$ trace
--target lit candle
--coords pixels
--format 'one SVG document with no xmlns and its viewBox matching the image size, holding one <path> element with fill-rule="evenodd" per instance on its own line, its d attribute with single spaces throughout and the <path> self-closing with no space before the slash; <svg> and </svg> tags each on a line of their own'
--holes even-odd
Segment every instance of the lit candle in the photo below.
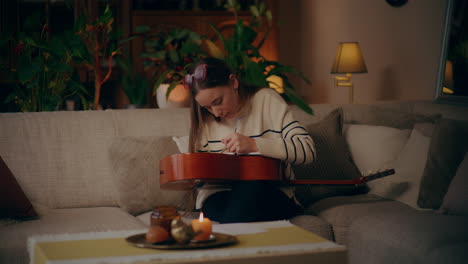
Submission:
<svg viewBox="0 0 468 264">
<path fill-rule="evenodd" d="M 203 213 L 200 213 L 199 219 L 196 219 L 192 220 L 192 227 L 194 232 L 196 233 L 200 232 L 201 233 L 197 235 L 192 239 L 201 241 L 205 240 L 208 240 L 212 232 L 212 225 L 211 221 L 203 216 Z"/>
</svg>

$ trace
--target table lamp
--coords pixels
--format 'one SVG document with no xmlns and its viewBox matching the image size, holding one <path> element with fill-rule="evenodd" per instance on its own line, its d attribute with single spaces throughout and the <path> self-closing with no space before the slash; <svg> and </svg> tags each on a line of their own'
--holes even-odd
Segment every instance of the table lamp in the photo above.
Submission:
<svg viewBox="0 0 468 264">
<path fill-rule="evenodd" d="M 367 73 L 367 69 L 361 52 L 360 47 L 358 42 L 340 42 L 338 46 L 336 56 L 331 71 L 332 74 L 339 73 L 344 73 L 346 76 L 339 76 L 335 77 L 335 85 L 339 87 L 349 87 L 350 90 L 349 95 L 349 103 L 353 103 L 353 84 L 351 80 L 352 73 Z"/>
</svg>

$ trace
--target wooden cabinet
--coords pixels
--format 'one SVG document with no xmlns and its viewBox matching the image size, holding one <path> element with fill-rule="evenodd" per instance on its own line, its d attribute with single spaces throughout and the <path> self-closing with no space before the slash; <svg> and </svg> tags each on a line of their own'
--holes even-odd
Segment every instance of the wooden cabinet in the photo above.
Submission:
<svg viewBox="0 0 468 264">
<path fill-rule="evenodd" d="M 165 11 L 153 10 L 149 11 L 141 10 L 136 10 L 131 12 L 131 32 L 135 33 L 137 27 L 141 25 L 156 26 L 160 24 L 166 24 L 183 28 L 187 28 L 197 33 L 208 37 L 213 40 L 216 40 L 216 35 L 209 25 L 215 25 L 224 35 L 229 34 L 235 23 L 233 14 L 231 12 L 223 11 Z M 265 43 L 262 47 L 261 52 L 267 59 L 278 60 L 278 51 L 277 28 L 273 27 Z M 142 62 L 140 56 L 143 50 L 143 41 L 140 39 L 132 42 L 132 54 L 135 64 L 142 67 Z M 248 11 L 241 11 L 239 14 L 242 19 L 248 21 L 250 15 Z M 274 8 L 273 1 L 268 1 L 271 10 Z"/>
<path fill-rule="evenodd" d="M 176 12 L 172 11 L 135 11 L 132 15 L 132 32 L 135 32 L 136 28 L 141 25 L 155 26 L 159 24 L 166 24 L 182 28 L 187 28 L 197 33 L 208 37 L 213 40 L 216 40 L 216 35 L 212 28 L 208 25 L 213 24 L 223 32 L 223 33 L 228 34 L 235 22 L 231 13 L 222 11 L 180 11 Z M 274 38 L 276 33 L 274 34 L 270 34 L 268 39 L 260 52 L 270 59 L 277 59 L 278 55 L 277 46 L 277 42 Z M 132 42 L 132 54 L 136 66 L 142 67 L 143 63 L 139 55 L 143 52 L 143 39 L 138 39 Z M 249 16 L 246 12 L 241 12 L 241 18 L 248 20 Z"/>
</svg>

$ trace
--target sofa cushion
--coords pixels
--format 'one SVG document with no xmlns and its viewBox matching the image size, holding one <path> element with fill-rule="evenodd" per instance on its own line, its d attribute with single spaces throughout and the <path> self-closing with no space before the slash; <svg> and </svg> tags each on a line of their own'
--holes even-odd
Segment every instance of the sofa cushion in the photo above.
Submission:
<svg viewBox="0 0 468 264">
<path fill-rule="evenodd" d="M 433 122 L 441 116 L 438 114 L 434 114 L 429 116 L 413 114 L 410 109 L 406 109 L 404 103 L 400 105 L 397 103 L 390 103 L 387 105 L 384 104 L 380 105 L 343 105 L 343 109 L 345 114 L 344 119 L 345 123 L 354 124 L 364 124 L 391 127 L 401 129 L 412 129 L 415 123 L 428 122 Z"/>
<path fill-rule="evenodd" d="M 48 208 L 66 208 L 96 206 L 117 206 L 114 188 L 112 184 L 111 169 L 109 165 L 107 151 L 111 137 L 115 137 L 114 122 L 109 111 L 59 111 L 57 112 L 14 113 L 0 113 L 0 154 L 14 175 L 29 199 L 37 209 L 36 204 L 40 204 Z"/>
<path fill-rule="evenodd" d="M 0 154 L 20 184 L 25 193 L 37 210 L 37 203 L 49 208 L 65 208 L 99 206 L 117 206 L 117 197 L 113 183 L 112 169 L 109 163 L 108 150 L 112 139 L 117 136 L 179 136 L 186 135 L 190 125 L 189 108 L 183 109 L 148 109 L 126 110 L 86 111 L 68 111 L 21 113 L 0 113 Z"/>
<path fill-rule="evenodd" d="M 430 208 L 437 209 L 440 207 L 449 185 L 459 165 L 468 149 L 468 122 L 457 121 L 448 119 L 441 119 L 434 129 L 432 138 L 421 184 L 421 187 L 418 199 L 418 205 L 422 208 Z"/>
<path fill-rule="evenodd" d="M 361 217 L 368 215 L 379 214 L 384 212 L 397 213 L 405 213 L 414 210 L 410 207 L 399 202 L 383 198 L 370 194 L 361 194 L 361 195 L 329 197 L 321 200 L 309 206 L 305 209 L 305 213 L 319 216 L 331 224 L 336 242 L 339 244 L 347 244 L 351 239 L 348 235 L 348 228 L 352 222 Z"/>
<path fill-rule="evenodd" d="M 135 215 L 149 211 L 157 206 L 164 205 L 172 205 L 181 208 L 186 201 L 188 192 L 167 190 L 161 190 L 159 183 L 159 161 L 166 156 L 178 153 L 178 148 L 170 136 L 162 137 L 158 136 L 152 137 L 136 137 L 126 136 L 124 137 L 117 137 L 112 140 L 109 150 L 109 156 L 113 171 L 114 183 L 117 193 L 119 206 L 130 214 Z"/>
<path fill-rule="evenodd" d="M 0 155 L 0 218 L 22 219 L 23 220 L 28 219 L 32 219 L 38 217 L 38 215 L 35 210 L 33 206 L 22 190 L 16 179 Z"/>
<path fill-rule="evenodd" d="M 441 212 L 446 214 L 463 215 L 468 216 L 468 157 L 468 153 L 466 153 L 464 159 L 457 170 L 455 177 L 452 180 L 449 186 L 440 209 Z"/>
<path fill-rule="evenodd" d="M 362 217 L 354 221 L 349 228 L 348 251 L 348 259 L 350 264 L 423 263 L 467 263 L 468 255 L 467 247 L 468 243 L 468 228 L 466 228 L 468 217 L 450 216 L 412 210 L 408 212 L 383 212 Z"/>
<path fill-rule="evenodd" d="M 314 104 L 310 106 L 314 109 L 314 115 L 310 115 L 301 110 L 296 106 L 291 106 L 293 113 L 296 118 L 302 125 L 306 126 L 321 120 L 336 108 L 341 107 L 343 110 L 344 115 L 343 120 L 345 124 L 362 124 L 391 127 L 401 129 L 412 129 L 415 123 L 424 122 L 434 122 L 441 117 L 437 112 L 431 112 L 413 113 L 414 104 L 406 102 L 388 102 L 384 103 L 372 105 L 364 104 L 337 105 L 339 104 Z M 431 108 L 437 108 L 437 104 L 431 104 Z"/>
<path fill-rule="evenodd" d="M 336 109 L 320 121 L 310 125 L 306 126 L 307 129 L 314 141 L 317 155 L 317 161 L 306 165 L 298 165 L 292 166 L 297 180 L 347 180 L 361 177 L 359 170 L 354 163 L 352 159 L 343 132 L 343 116 L 342 109 Z M 366 187 L 358 187 L 352 186 L 335 188 L 322 186 L 310 185 L 302 185 L 296 187 L 296 196 L 301 204 L 307 205 L 316 200 L 333 195 L 346 194 L 353 194 L 366 191 Z"/>
<path fill-rule="evenodd" d="M 30 221 L 6 224 L 0 226 L 0 232 L 1 236 L 0 243 L 0 263 L 29 263 L 27 244 L 27 239 L 29 236 L 38 235 L 71 233 L 94 232 L 106 231 L 131 230 L 146 228 L 146 226 L 134 217 L 116 207 L 96 207 L 93 208 L 53 209 L 39 219 Z"/>
<path fill-rule="evenodd" d="M 334 238 L 331 224 L 327 222 L 323 219 L 317 216 L 313 215 L 299 215 L 294 217 L 289 220 L 291 223 L 304 229 L 308 231 L 318 235 L 330 241 L 334 241 Z"/>
<path fill-rule="evenodd" d="M 398 156 L 398 155 L 405 145 L 411 133 L 411 129 L 400 129 L 382 126 L 364 125 L 351 124 L 346 126 L 344 133 L 354 162 L 361 172 L 361 174 L 369 174 L 369 171 L 381 170 L 390 165 Z"/>
<path fill-rule="evenodd" d="M 163 108 L 165 109 L 157 108 L 158 109 L 148 108 L 149 109 L 115 110 L 111 111 L 116 131 L 118 136 L 180 136 L 187 135 L 190 128 L 190 108 Z"/>
<path fill-rule="evenodd" d="M 468 247 L 468 241 L 461 242 L 457 242 L 453 243 L 447 243 L 440 246 L 435 249 L 431 250 L 431 252 L 423 259 L 424 263 L 428 264 L 451 263 L 455 263 L 464 264 L 468 262 L 468 251 L 466 250 Z"/>
<path fill-rule="evenodd" d="M 421 134 L 418 129 L 413 129 L 410 137 L 399 154 L 396 160 L 389 164 L 389 166 L 395 169 L 395 174 L 384 178 L 369 182 L 370 193 L 386 198 L 399 201 L 408 205 L 416 209 L 419 209 L 417 202 L 420 189 L 420 184 L 426 162 L 430 141 L 430 137 L 427 137 Z"/>
</svg>

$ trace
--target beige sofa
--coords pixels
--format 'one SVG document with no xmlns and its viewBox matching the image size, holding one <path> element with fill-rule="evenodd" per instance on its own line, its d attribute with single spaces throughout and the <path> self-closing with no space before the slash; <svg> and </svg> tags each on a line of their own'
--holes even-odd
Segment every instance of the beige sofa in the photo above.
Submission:
<svg viewBox="0 0 468 264">
<path fill-rule="evenodd" d="M 0 114 L 0 155 L 39 215 L 38 219 L 26 220 L 2 219 L 0 226 L 0 263 L 28 263 L 27 238 L 32 235 L 89 232 L 115 230 L 134 230 L 148 227 L 150 210 L 159 205 L 170 204 L 181 207 L 189 194 L 184 192 L 160 190 L 158 185 L 159 159 L 179 151 L 171 137 L 188 135 L 189 117 L 187 109 L 146 109 L 137 110 L 84 111 Z M 349 187 L 343 188 L 331 188 L 327 186 L 301 186 L 297 191 L 298 199 L 305 205 L 305 214 L 291 219 L 291 222 L 338 243 L 348 245 L 349 263 L 391 263 L 396 254 L 400 263 L 414 263 L 424 260 L 427 250 L 439 249 L 436 242 L 423 245 L 430 237 L 443 241 L 443 247 L 438 251 L 430 251 L 436 259 L 445 257 L 449 254 L 466 261 L 466 253 L 461 254 L 468 244 L 467 216 L 444 215 L 433 210 L 421 210 L 414 202 L 414 191 L 419 192 L 419 184 L 410 188 L 413 196 L 396 196 L 389 198 L 384 189 L 393 184 L 389 177 L 369 183 L 369 189 Z M 417 127 L 424 136 L 426 146 L 441 119 L 437 114 L 453 119 L 465 119 L 468 112 L 467 108 L 421 102 L 395 102 L 375 105 L 312 105 L 316 115 L 310 116 L 293 107 L 296 116 L 306 126 L 312 129 L 340 119 L 331 117 L 330 113 L 338 113 L 334 109 L 342 107 L 344 115 L 344 127 L 334 125 L 345 140 L 354 169 L 364 170 L 364 166 L 376 165 L 384 159 L 392 165 L 402 165 L 394 162 L 402 153 Z M 398 147 L 392 148 L 393 161 L 390 155 L 383 157 L 364 151 L 371 148 L 362 142 L 362 131 L 369 131 L 367 137 L 380 137 L 371 133 L 382 130 L 392 136 L 398 135 Z M 296 176 L 304 178 L 313 177 L 315 168 L 296 168 Z M 419 174 L 413 182 L 420 180 L 422 172 L 410 170 L 410 174 Z M 430 235 L 419 223 L 430 221 L 425 228 L 431 228 Z M 395 181 L 405 182 L 404 176 L 396 176 Z M 434 235 L 435 224 L 440 232 Z M 323 130 L 310 132 L 321 134 Z M 321 142 L 328 139 L 316 138 Z"/>
</svg>

